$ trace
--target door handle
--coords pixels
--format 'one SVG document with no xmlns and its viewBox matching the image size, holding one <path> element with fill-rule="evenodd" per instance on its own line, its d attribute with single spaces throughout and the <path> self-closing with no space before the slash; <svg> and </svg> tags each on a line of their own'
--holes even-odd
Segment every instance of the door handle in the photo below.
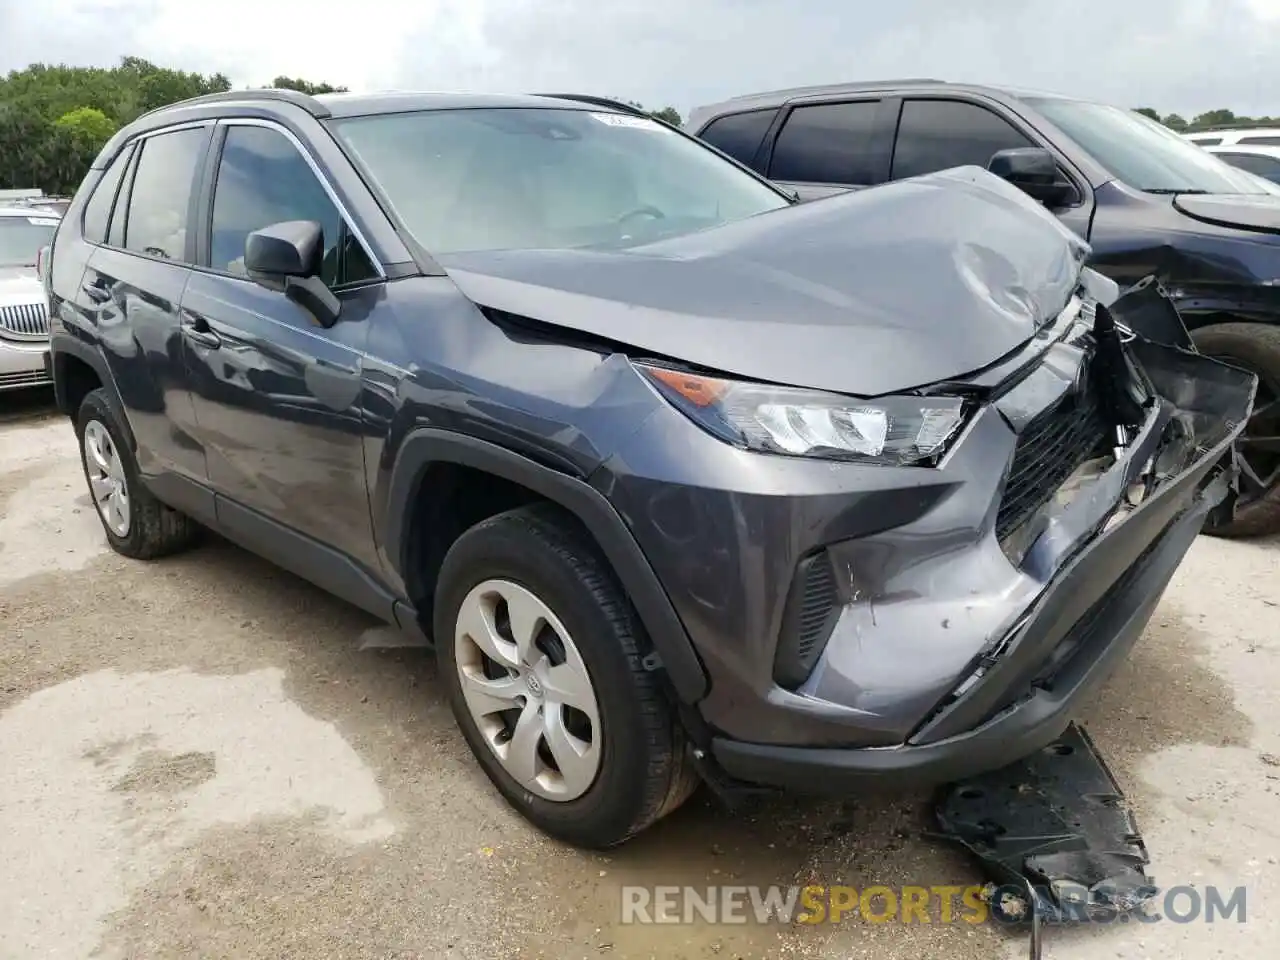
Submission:
<svg viewBox="0 0 1280 960">
<path fill-rule="evenodd" d="M 102 304 L 107 302 L 111 297 L 110 291 L 102 286 L 94 283 L 87 283 L 82 285 L 82 290 L 88 299 L 95 304 Z"/>
<path fill-rule="evenodd" d="M 186 338 L 209 349 L 218 349 L 222 342 L 221 338 L 215 331 L 211 329 L 206 319 L 200 316 L 184 311 L 181 317 L 181 331 Z"/>
</svg>

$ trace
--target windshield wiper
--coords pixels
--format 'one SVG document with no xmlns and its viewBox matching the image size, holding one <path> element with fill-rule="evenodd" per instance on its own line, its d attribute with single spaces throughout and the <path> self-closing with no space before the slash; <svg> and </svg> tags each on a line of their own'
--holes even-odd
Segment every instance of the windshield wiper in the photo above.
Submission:
<svg viewBox="0 0 1280 960">
<path fill-rule="evenodd" d="M 1143 192 L 1159 195 L 1205 195 L 1213 192 L 1205 189 L 1187 188 L 1146 188 Z"/>
</svg>

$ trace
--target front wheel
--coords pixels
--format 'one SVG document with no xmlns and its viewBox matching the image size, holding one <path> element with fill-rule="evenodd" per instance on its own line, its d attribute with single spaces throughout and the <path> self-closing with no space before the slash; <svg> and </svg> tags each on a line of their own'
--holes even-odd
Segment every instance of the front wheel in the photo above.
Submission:
<svg viewBox="0 0 1280 960">
<path fill-rule="evenodd" d="M 649 641 L 607 562 L 573 518 L 548 504 L 510 511 L 479 523 L 461 536 L 447 554 L 437 582 L 434 627 L 441 674 L 456 719 L 479 764 L 507 801 L 538 828 L 575 845 L 598 849 L 618 845 L 675 808 L 691 794 L 697 780 L 688 761 L 684 739 L 655 675 L 643 667 Z"/>
<path fill-rule="evenodd" d="M 1240 469 L 1238 493 L 1222 509 L 1214 511 L 1204 529 L 1205 533 L 1222 537 L 1252 537 L 1280 532 L 1280 328 L 1254 323 L 1232 322 L 1203 327 L 1192 334 L 1197 350 L 1204 355 L 1248 370 L 1259 378 L 1253 411 L 1245 428 L 1236 441 L 1235 452 Z"/>
</svg>

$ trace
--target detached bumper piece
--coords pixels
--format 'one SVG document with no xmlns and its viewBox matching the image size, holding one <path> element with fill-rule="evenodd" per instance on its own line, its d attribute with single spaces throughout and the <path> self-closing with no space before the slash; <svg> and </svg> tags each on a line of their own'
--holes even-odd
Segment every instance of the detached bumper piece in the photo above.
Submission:
<svg viewBox="0 0 1280 960">
<path fill-rule="evenodd" d="M 1031 958 L 1041 957 L 1040 924 L 1110 919 L 1138 910 L 1158 892 L 1145 870 L 1150 859 L 1123 794 L 1085 732 L 1073 723 L 1060 739 L 1024 760 L 1004 768 L 944 787 L 935 812 L 943 835 L 967 848 L 981 860 L 992 881 L 987 893 L 992 915 L 1002 922 L 1031 923 Z"/>
</svg>

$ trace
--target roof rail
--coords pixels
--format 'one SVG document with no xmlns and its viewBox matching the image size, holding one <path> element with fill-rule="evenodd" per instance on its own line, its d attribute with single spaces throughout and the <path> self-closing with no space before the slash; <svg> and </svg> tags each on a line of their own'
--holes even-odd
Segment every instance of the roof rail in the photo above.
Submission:
<svg viewBox="0 0 1280 960">
<path fill-rule="evenodd" d="M 149 116 L 160 111 L 180 106 L 195 106 L 225 102 L 272 101 L 287 103 L 300 107 L 316 118 L 326 118 L 331 116 L 331 110 L 313 96 L 295 90 L 280 88 L 255 88 L 257 89 L 235 90 L 207 94 L 184 100 L 148 111 L 144 116 Z"/>
<path fill-rule="evenodd" d="M 727 102 L 752 99 L 760 97 L 797 96 L 810 93 L 817 94 L 850 90 L 873 89 L 900 86 L 945 84 L 949 81 L 933 78 L 891 78 L 883 80 L 838 82 L 779 89 L 746 94 L 730 98 Z"/>
<path fill-rule="evenodd" d="M 581 102 L 592 105 L 614 109 L 637 116 L 649 116 L 644 110 L 627 103 L 615 99 L 584 94 L 560 93 L 538 93 L 533 96 Z"/>
</svg>

